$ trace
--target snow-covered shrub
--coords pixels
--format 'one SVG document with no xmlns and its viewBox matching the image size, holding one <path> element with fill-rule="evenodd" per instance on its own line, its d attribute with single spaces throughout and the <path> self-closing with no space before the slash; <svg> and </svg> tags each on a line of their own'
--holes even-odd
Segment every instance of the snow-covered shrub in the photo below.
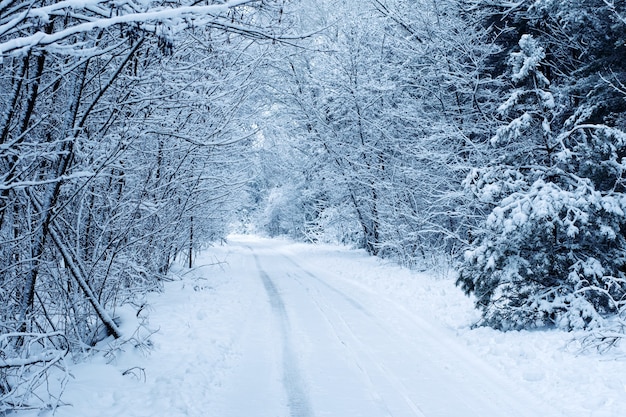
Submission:
<svg viewBox="0 0 626 417">
<path fill-rule="evenodd" d="M 590 180 L 579 178 L 579 182 L 565 189 L 558 184 L 539 179 L 529 186 L 504 198 L 489 216 L 479 243 L 467 252 L 460 280 L 465 290 L 475 294 L 486 324 L 505 329 L 554 324 L 563 328 L 585 328 L 601 324 L 603 315 L 617 312 L 619 300 L 624 297 L 624 238 L 620 230 L 626 223 L 626 197 L 618 194 L 604 194 L 596 190 Z"/>
<path fill-rule="evenodd" d="M 4 416 L 18 410 L 37 409 L 54 409 L 61 404 L 60 397 L 68 380 L 69 375 L 65 358 L 69 351 L 69 345 L 63 334 L 59 332 L 45 333 L 14 332 L 0 334 L 0 415 Z"/>
<path fill-rule="evenodd" d="M 465 256 L 458 283 L 466 292 L 476 295 L 476 304 L 482 311 L 485 324 L 504 329 L 552 325 L 567 329 L 595 327 L 603 323 L 605 317 L 621 310 L 626 293 L 626 239 L 626 200 L 623 177 L 626 164 L 622 159 L 626 154 L 626 135 L 619 130 L 597 125 L 562 126 L 560 134 L 554 133 L 552 123 L 557 112 L 555 101 L 550 91 L 550 84 L 539 68 L 545 52 L 532 37 L 525 35 L 520 41 L 520 52 L 512 53 L 513 80 L 517 86 L 500 110 L 509 122 L 498 130 L 492 142 L 502 156 L 490 165 L 472 172 L 466 180 L 467 189 L 479 200 L 492 208 L 482 229 L 477 231 Z"/>
</svg>

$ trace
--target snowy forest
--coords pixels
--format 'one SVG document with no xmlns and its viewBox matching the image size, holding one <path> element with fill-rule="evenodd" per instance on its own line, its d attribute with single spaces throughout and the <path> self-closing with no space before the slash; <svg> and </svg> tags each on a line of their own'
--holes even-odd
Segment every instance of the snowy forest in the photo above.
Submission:
<svg viewBox="0 0 626 417">
<path fill-rule="evenodd" d="M 458 270 L 457 285 L 473 298 L 485 325 L 502 330 L 542 328 L 587 329 L 609 346 L 623 339 L 626 311 L 626 2 L 614 0 L 187 0 L 165 1 L 139 0 L 0 0 L 0 402 L 12 408 L 28 407 L 24 399 L 66 355 L 81 355 L 105 337 L 122 337 L 117 309 L 126 304 L 141 312 L 145 294 L 160 290 L 174 262 L 193 265 L 195 254 L 235 230 L 308 241 L 342 243 L 412 268 L 427 269 L 445 262 Z"/>
</svg>

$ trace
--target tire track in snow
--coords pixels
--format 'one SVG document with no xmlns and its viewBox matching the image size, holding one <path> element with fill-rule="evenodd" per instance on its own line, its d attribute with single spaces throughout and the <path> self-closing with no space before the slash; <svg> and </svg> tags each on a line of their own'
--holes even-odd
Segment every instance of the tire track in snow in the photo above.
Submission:
<svg viewBox="0 0 626 417">
<path fill-rule="evenodd" d="M 287 397 L 289 411 L 291 417 L 313 417 L 313 414 L 300 372 L 291 342 L 289 321 L 284 303 L 277 289 L 269 275 L 262 268 L 258 256 L 253 254 L 257 267 L 270 303 L 270 305 L 279 322 L 282 336 L 283 348 L 283 384 Z"/>
<path fill-rule="evenodd" d="M 384 397 L 378 391 L 379 379 L 375 384 L 373 375 L 375 374 L 383 377 L 393 389 L 398 397 L 402 399 L 414 417 L 426 417 L 420 407 L 412 400 L 407 387 L 394 374 L 375 358 L 371 351 L 358 337 L 339 311 L 333 308 L 327 303 L 322 301 L 324 298 L 320 292 L 316 295 L 312 292 L 312 288 L 307 285 L 296 276 L 292 276 L 307 292 L 323 317 L 324 317 L 332 329 L 336 337 L 350 354 L 364 377 L 364 381 L 369 387 L 372 398 L 384 411 L 386 415 L 390 417 L 396 415 L 389 407 Z M 342 299 L 369 319 L 382 330 L 386 330 L 370 312 L 361 304 L 348 295 L 328 284 L 290 258 L 285 256 L 290 263 L 298 268 L 298 272 L 302 273 L 311 278 L 326 290 L 331 292 Z"/>
<path fill-rule="evenodd" d="M 304 268 L 291 258 L 287 256 L 283 255 L 283 258 L 297 268 L 299 272 L 303 273 L 316 281 L 327 289 L 334 293 L 350 304 L 350 305 L 370 318 L 374 318 L 374 316 L 361 304 L 353 298 L 343 292 L 340 291 Z"/>
<path fill-rule="evenodd" d="M 317 305 L 334 329 L 335 333 L 346 347 L 350 349 L 363 366 L 364 374 L 371 374 L 370 381 L 376 381 L 376 389 L 382 388 L 376 375 L 387 381 L 393 388 L 396 399 L 402 399 L 415 415 L 423 417 L 432 415 L 445 416 L 462 414 L 450 414 L 451 409 L 463 410 L 463 416 L 533 416 L 542 415 L 533 411 L 534 403 L 528 409 L 523 397 L 508 394 L 516 392 L 490 368 L 484 368 L 463 350 L 454 345 L 438 345 L 438 333 L 432 330 L 430 324 L 411 314 L 402 307 L 391 303 L 403 319 L 395 323 L 393 328 L 385 325 L 378 315 L 351 296 L 320 278 L 331 275 L 325 272 L 318 276 L 288 257 L 283 257 L 297 268 L 294 279 L 307 289 Z M 406 358 L 405 365 L 396 363 L 373 349 L 362 331 L 355 331 L 354 324 L 362 321 L 346 315 L 346 309 L 337 309 L 338 304 L 331 301 L 330 294 L 359 311 L 380 333 L 380 340 L 386 339 L 395 341 L 395 355 L 400 358 Z M 432 352 L 439 354 L 425 357 L 417 368 L 411 358 L 418 354 L 428 354 Z M 427 378 L 415 378 L 404 369 L 415 370 L 414 375 L 424 374 Z M 419 342 L 408 337 L 419 329 Z M 557 410 L 550 410 L 546 415 L 563 416 Z M 447 397 L 438 395 L 444 390 L 453 390 Z M 307 284 L 296 276 L 311 278 Z M 499 382 L 504 382 L 507 387 L 503 392 Z M 393 416 L 407 415 L 406 413 L 398 414 L 392 411 Z M 389 405 L 395 404 L 391 395 Z M 501 398 L 496 397 L 501 393 L 507 394 Z M 471 372 L 473 365 L 480 365 L 472 369 L 478 372 Z M 384 403 L 387 396 L 382 396 Z"/>
</svg>

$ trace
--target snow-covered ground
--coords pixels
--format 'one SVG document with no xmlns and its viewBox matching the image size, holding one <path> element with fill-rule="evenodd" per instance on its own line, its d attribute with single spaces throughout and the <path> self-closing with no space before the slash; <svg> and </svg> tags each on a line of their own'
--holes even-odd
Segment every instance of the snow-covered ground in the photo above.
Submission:
<svg viewBox="0 0 626 417">
<path fill-rule="evenodd" d="M 146 352 L 145 344 L 127 343 L 119 347 L 110 340 L 100 344 L 103 353 L 71 368 L 72 376 L 62 399 L 67 404 L 57 409 L 55 416 L 155 416 L 250 417 L 291 416 L 382 417 L 387 416 L 506 417 L 523 416 L 614 417 L 626 415 L 626 356 L 623 349 L 602 355 L 594 352 L 581 353 L 573 334 L 556 331 L 514 332 L 503 333 L 486 328 L 470 329 L 478 317 L 469 301 L 444 273 L 416 273 L 367 256 L 364 252 L 332 246 L 316 246 L 234 235 L 229 244 L 209 249 L 198 260 L 197 269 L 179 272 L 182 279 L 166 284 L 165 293 L 150 295 L 148 328 L 159 331 L 150 336 L 152 347 Z M 126 330 L 133 332 L 135 319 L 127 313 Z M 38 415 L 35 411 L 19 413 L 20 417 Z"/>
</svg>

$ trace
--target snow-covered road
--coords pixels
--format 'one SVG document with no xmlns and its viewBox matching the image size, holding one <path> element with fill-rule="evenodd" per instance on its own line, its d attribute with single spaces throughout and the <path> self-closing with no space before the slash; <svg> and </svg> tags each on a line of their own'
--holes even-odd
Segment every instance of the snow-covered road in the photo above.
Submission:
<svg viewBox="0 0 626 417">
<path fill-rule="evenodd" d="M 121 345 L 110 338 L 97 346 L 100 352 L 75 365 L 55 417 L 323 417 L 474 417 L 620 417 L 626 406 L 626 361 L 621 350 L 612 355 L 582 354 L 570 349 L 572 335 L 556 331 L 513 332 L 503 333 L 487 328 L 470 329 L 477 313 L 451 280 L 413 272 L 367 256 L 364 252 L 333 246 L 316 246 L 234 235 L 226 245 L 214 247 L 199 256 L 195 270 L 180 269 L 176 280 L 166 283 L 163 294 L 150 294 L 142 311 L 149 319 L 148 327 L 137 330 L 136 307 L 118 310 L 128 342 Z M 52 413 L 20 412 L 17 417 L 33 417 Z"/>
<path fill-rule="evenodd" d="M 356 416 L 379 417 L 394 416 L 439 417 L 540 416 L 557 415 L 544 404 L 536 403 L 532 397 L 497 374 L 490 366 L 460 347 L 448 333 L 411 314 L 377 294 L 352 285 L 324 266 L 324 260 L 303 253 L 298 256 L 286 252 L 277 241 L 251 241 L 232 242 L 231 250 L 253 259 L 232 266 L 234 276 L 244 279 L 257 296 L 240 339 L 242 350 L 241 360 L 225 383 L 223 395 L 216 410 L 219 416 Z"/>
</svg>

